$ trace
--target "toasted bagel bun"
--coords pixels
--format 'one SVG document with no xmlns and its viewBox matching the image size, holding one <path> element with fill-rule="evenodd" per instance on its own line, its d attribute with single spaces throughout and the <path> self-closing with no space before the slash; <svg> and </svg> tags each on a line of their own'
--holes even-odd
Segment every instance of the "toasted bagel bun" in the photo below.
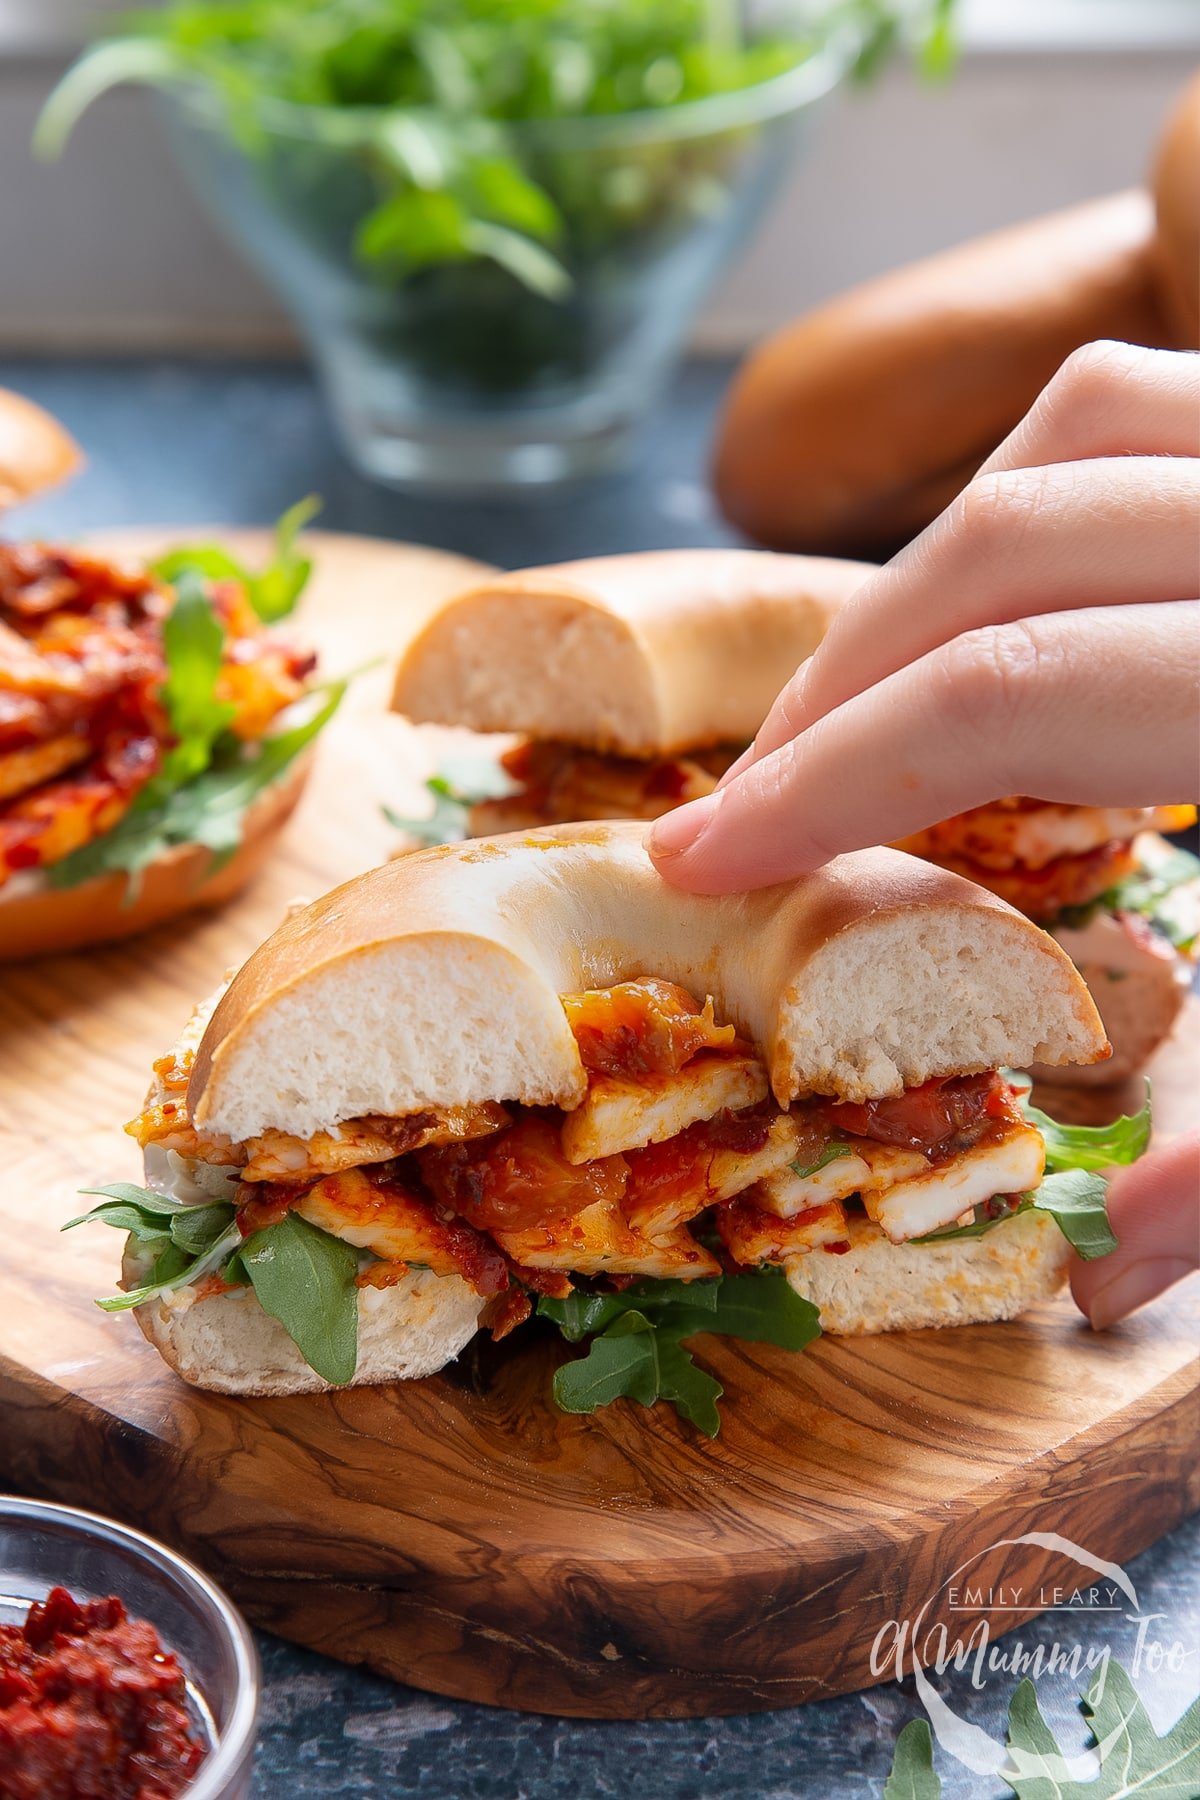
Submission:
<svg viewBox="0 0 1200 1800">
<path fill-rule="evenodd" d="M 1155 270 L 1164 307 L 1181 346 L 1200 347 L 1200 71 L 1186 87 L 1160 141 L 1152 179 L 1157 224 Z"/>
<path fill-rule="evenodd" d="M 599 751 L 646 757 L 753 738 L 786 677 L 817 648 L 833 613 L 871 572 L 869 566 L 831 559 L 784 557 L 742 550 L 665 551 L 597 558 L 492 577 L 451 599 L 412 641 L 397 670 L 392 706 L 415 721 L 558 739 Z"/>
<path fill-rule="evenodd" d="M 1166 347 L 1175 341 L 1157 300 L 1154 209 L 1147 193 L 1134 189 L 988 235 L 861 285 L 773 335 L 746 361 L 731 387 L 717 441 L 713 479 L 725 515 L 753 537 L 776 548 L 857 555 L 887 554 L 921 530 L 949 503 L 1026 411 L 1071 350 L 1098 337 Z"/>
<path fill-rule="evenodd" d="M 219 1003 L 199 1045 L 188 1088 L 189 1109 L 196 1126 L 241 1141 L 272 1127 L 306 1137 L 346 1118 L 500 1099 L 572 1107 L 585 1095 L 585 1074 L 559 995 L 652 973 L 714 998 L 718 1012 L 758 1046 L 781 1106 L 810 1091 L 856 1100 L 896 1093 L 936 1076 L 1031 1062 L 1097 1061 L 1107 1048 L 1095 1009 L 1069 959 L 1045 932 L 968 882 L 895 851 L 855 852 L 796 883 L 738 896 L 693 896 L 663 883 L 644 850 L 642 825 L 623 822 L 548 829 L 419 851 L 350 881 L 287 920 L 242 968 Z"/>
<path fill-rule="evenodd" d="M 50 414 L 30 400 L 9 390 L 0 389 L 0 510 L 16 504 L 65 479 L 78 469 L 83 460 L 81 451 L 69 434 Z"/>
<path fill-rule="evenodd" d="M 843 1255 L 814 1253 L 790 1259 L 786 1273 L 793 1289 L 818 1307 L 823 1331 L 837 1335 L 854 1335 L 1010 1319 L 1056 1291 L 1065 1276 L 1071 1248 L 1049 1214 L 1031 1211 L 994 1227 L 982 1237 L 939 1245 L 891 1244 L 877 1226 L 864 1219 L 849 1220 L 850 1249 Z"/>
<path fill-rule="evenodd" d="M 183 1380 L 211 1391 L 252 1396 L 269 1396 L 328 1390 L 329 1385 L 309 1366 L 281 1324 L 262 1309 L 250 1288 L 198 1298 L 192 1288 L 137 1308 L 134 1314 L 145 1336 Z M 411 1269 L 397 1284 L 385 1289 L 364 1288 L 359 1295 L 357 1386 L 422 1377 L 440 1370 L 456 1357 L 475 1334 L 483 1302 L 460 1276 L 439 1276 L 427 1270 Z M 131 1238 L 122 1265 L 123 1281 L 130 1288 L 146 1277 L 149 1265 Z"/>
<path fill-rule="evenodd" d="M 199 845 L 177 845 L 146 866 L 131 898 L 126 874 L 119 872 L 102 875 L 69 888 L 54 889 L 40 872 L 14 876 L 0 891 L 0 962 L 70 951 L 125 939 L 192 910 L 217 906 L 242 889 L 255 874 L 300 798 L 310 765 L 310 754 L 302 754 L 252 802 L 245 816 L 242 843 L 230 859 L 214 871 L 212 852 Z"/>
</svg>

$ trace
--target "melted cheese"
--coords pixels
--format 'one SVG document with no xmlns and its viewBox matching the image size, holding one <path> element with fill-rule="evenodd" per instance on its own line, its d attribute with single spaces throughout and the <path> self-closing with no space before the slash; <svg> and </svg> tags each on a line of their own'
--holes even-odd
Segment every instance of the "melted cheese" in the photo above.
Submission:
<svg viewBox="0 0 1200 1800">
<path fill-rule="evenodd" d="M 824 1246 L 846 1242 L 849 1230 L 844 1207 L 836 1201 L 813 1207 L 794 1218 L 782 1219 L 759 1207 L 760 1189 L 756 1187 L 717 1215 L 718 1229 L 723 1243 L 734 1260 L 744 1266 L 753 1267 L 765 1262 L 774 1263 Z"/>
<path fill-rule="evenodd" d="M 569 1162 L 575 1164 L 668 1140 L 695 1122 L 710 1119 L 723 1110 L 739 1111 L 765 1100 L 768 1092 L 766 1070 L 756 1059 L 746 1056 L 700 1058 L 673 1076 L 643 1076 L 633 1080 L 593 1074 L 585 1101 L 565 1118 L 562 1131 L 562 1148 Z"/>
</svg>

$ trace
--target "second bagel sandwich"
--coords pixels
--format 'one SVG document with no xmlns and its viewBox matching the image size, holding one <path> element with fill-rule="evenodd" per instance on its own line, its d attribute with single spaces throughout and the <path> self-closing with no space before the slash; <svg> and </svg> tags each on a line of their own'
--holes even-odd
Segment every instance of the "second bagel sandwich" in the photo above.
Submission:
<svg viewBox="0 0 1200 1800">
<path fill-rule="evenodd" d="M 716 1425 L 692 1389 L 704 1381 L 679 1340 L 708 1329 L 799 1347 L 819 1330 L 851 1333 L 1009 1318 L 1059 1286 L 1071 1242 L 1086 1256 L 1112 1247 L 1097 1169 L 1141 1152 L 1145 1117 L 1094 1134 L 1060 1130 L 1030 1109 L 1007 1065 L 1100 1059 L 1108 1046 L 1087 990 L 1061 949 L 1017 913 L 958 878 L 890 850 L 845 857 L 798 884 L 729 899 L 680 895 L 655 874 L 636 824 L 590 824 L 427 849 L 368 873 L 291 916 L 196 1019 L 181 1045 L 158 1063 L 147 1107 L 130 1128 L 145 1150 L 146 1187 L 107 1187 L 93 1215 L 127 1231 L 123 1293 L 105 1305 L 133 1309 L 148 1338 L 187 1381 L 224 1392 L 270 1394 L 428 1375 L 453 1359 L 482 1325 L 501 1336 L 537 1311 L 572 1337 L 595 1337 L 589 1357 L 558 1372 L 556 1396 L 573 1410 L 591 1410 L 597 1391 L 579 1376 L 603 1339 L 608 1397 L 672 1398 L 706 1430 Z M 651 1358 L 660 1386 L 646 1388 L 653 1333 L 672 1346 Z"/>
</svg>

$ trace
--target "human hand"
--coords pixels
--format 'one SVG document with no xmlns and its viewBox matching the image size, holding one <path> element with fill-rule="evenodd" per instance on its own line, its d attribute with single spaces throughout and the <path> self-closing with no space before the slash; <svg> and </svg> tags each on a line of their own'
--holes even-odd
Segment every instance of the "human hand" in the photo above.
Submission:
<svg viewBox="0 0 1200 1800">
<path fill-rule="evenodd" d="M 1197 665 L 1200 642 L 1200 357 L 1097 343 L 1071 356 L 1028 415 L 939 521 L 868 581 L 836 620 L 823 645 L 785 688 L 750 750 L 725 775 L 715 794 L 666 815 L 651 828 L 649 850 L 666 880 L 695 892 L 723 892 L 758 887 L 810 870 L 840 852 L 908 835 L 961 811 L 1014 793 L 1081 805 L 1142 806 L 1185 797 L 1197 787 Z"/>
<path fill-rule="evenodd" d="M 1151 1299 L 1200 1265 L 1200 1134 L 1188 1134 L 1110 1176 L 1106 1210 L 1119 1243 L 1116 1251 L 1090 1262 L 1073 1259 L 1070 1278 L 1073 1297 L 1096 1330 L 1106 1328 Z"/>
</svg>

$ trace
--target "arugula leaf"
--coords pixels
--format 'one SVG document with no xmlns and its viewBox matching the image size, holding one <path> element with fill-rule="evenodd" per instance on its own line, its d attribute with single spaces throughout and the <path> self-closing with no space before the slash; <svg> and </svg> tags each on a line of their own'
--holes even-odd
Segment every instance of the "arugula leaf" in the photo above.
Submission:
<svg viewBox="0 0 1200 1800">
<path fill-rule="evenodd" d="M 1127 912 L 1141 916 L 1185 956 L 1195 952 L 1200 921 L 1200 901 L 1194 888 L 1200 881 L 1200 858 L 1173 844 L 1123 878 L 1103 894 L 1081 906 L 1065 909 L 1055 921 L 1069 928 L 1082 929 L 1099 913 Z"/>
<path fill-rule="evenodd" d="M 669 1280 L 641 1282 L 620 1293 L 589 1293 L 578 1289 L 562 1300 L 539 1297 L 537 1315 L 552 1320 L 570 1343 L 592 1338 L 587 1355 L 558 1369 L 553 1383 L 554 1399 L 564 1411 L 586 1414 L 623 1396 L 649 1406 L 659 1399 L 671 1401 L 684 1418 L 711 1437 L 718 1434 L 720 1421 L 716 1403 L 723 1390 L 715 1379 L 697 1366 L 681 1341 L 705 1331 L 799 1351 L 820 1334 L 818 1310 L 794 1292 L 781 1271 L 772 1270 L 691 1283 Z"/>
<path fill-rule="evenodd" d="M 940 1800 L 943 1785 L 934 1770 L 932 1736 L 928 1720 L 915 1717 L 905 1725 L 897 1738 L 892 1765 L 883 1790 L 883 1800 Z"/>
<path fill-rule="evenodd" d="M 467 836 L 467 816 L 473 807 L 486 799 L 504 797 L 516 791 L 516 784 L 493 759 L 465 758 L 449 759 L 441 771 L 428 778 L 424 784 L 433 799 L 433 813 L 419 817 L 405 817 L 385 806 L 382 810 L 389 823 L 425 847 L 460 841 Z"/>
<path fill-rule="evenodd" d="M 275 526 L 275 555 L 262 571 L 254 572 L 219 545 L 184 546 L 173 549 L 150 565 L 152 573 L 180 590 L 180 584 L 189 578 L 209 581 L 236 581 L 242 586 L 258 618 L 265 624 L 275 624 L 292 613 L 312 574 L 313 562 L 297 551 L 297 540 L 302 530 L 321 511 L 321 499 L 310 495 L 286 510 Z"/>
<path fill-rule="evenodd" d="M 1034 1684 L 1027 1679 L 1019 1684 L 1010 1701 L 1007 1744 L 1010 1762 L 998 1772 L 1018 1800 L 1125 1800 L 1134 1795 L 1153 1795 L 1165 1800 L 1192 1800 L 1200 1790 L 1200 1700 L 1195 1701 L 1166 1736 L 1159 1738 L 1126 1671 L 1113 1659 L 1080 1700 L 1095 1747 L 1100 1750 L 1098 1774 L 1086 1780 L 1072 1780 L 1064 1767 L 1067 1761 L 1039 1707 Z"/>
<path fill-rule="evenodd" d="M 196 1254 L 209 1246 L 233 1218 L 232 1208 L 227 1202 L 207 1201 L 190 1205 L 133 1184 L 119 1183 L 82 1192 L 105 1197 L 105 1203 L 67 1222 L 61 1229 L 65 1231 L 84 1223 L 101 1222 L 130 1233 L 140 1242 L 151 1243 L 160 1237 Z"/>
<path fill-rule="evenodd" d="M 252 747 L 232 738 L 222 741 L 208 770 L 163 798 L 150 797 L 148 804 L 135 804 L 111 830 L 45 869 L 46 878 L 55 888 L 69 888 L 105 872 L 122 871 L 135 878 L 144 867 L 173 845 L 198 843 L 212 851 L 217 868 L 241 845 L 244 815 L 258 794 L 282 775 L 287 766 L 307 747 L 336 711 L 348 684 L 348 678 L 313 688 L 279 717 L 298 721 Z M 137 891 L 132 878 L 127 902 L 133 899 Z"/>
<path fill-rule="evenodd" d="M 223 1232 L 209 1243 L 202 1253 L 195 1255 L 171 1238 L 165 1244 L 146 1282 L 134 1289 L 97 1301 L 97 1305 L 107 1313 L 131 1310 L 163 1294 L 186 1286 L 218 1271 L 242 1241 L 237 1222 L 231 1222 Z M 232 1221 L 232 1208 L 226 1208 L 227 1213 Z"/>
<path fill-rule="evenodd" d="M 794 1161 L 788 1166 L 799 1177 L 806 1177 L 815 1174 L 836 1160 L 848 1157 L 855 1153 L 848 1144 L 832 1142 L 825 1146 L 816 1160 L 806 1165 Z"/>
<path fill-rule="evenodd" d="M 1050 1214 L 1072 1247 L 1084 1261 L 1095 1260 L 1112 1252 L 1119 1245 L 1106 1213 L 1106 1183 L 1100 1175 L 1081 1169 L 1071 1169 L 1048 1174 L 1032 1196 L 1032 1207 Z"/>
<path fill-rule="evenodd" d="M 1118 1165 L 1128 1165 L 1139 1159 L 1149 1146 L 1152 1123 L 1150 1082 L 1146 1081 L 1146 1102 L 1136 1115 L 1125 1115 L 1107 1125 L 1093 1127 L 1061 1124 L 1025 1100 L 1020 1103 L 1023 1114 L 1041 1133 L 1045 1141 L 1047 1168 L 1055 1170 L 1085 1170 L 1102 1171 Z"/>
<path fill-rule="evenodd" d="M 312 1225 L 292 1210 L 278 1223 L 255 1233 L 240 1246 L 240 1261 L 263 1309 L 279 1321 L 312 1368 L 330 1384 L 341 1385 L 353 1380 L 357 1359 L 358 1291 L 354 1281 L 358 1271 L 358 1254 L 354 1247 Z"/>
<path fill-rule="evenodd" d="M 188 782 L 209 765 L 214 745 L 234 717 L 235 707 L 217 700 L 215 691 L 222 664 L 225 632 L 216 614 L 204 579 L 193 569 L 183 570 L 175 584 L 175 603 L 162 625 L 167 672 L 161 695 L 175 743 L 165 757 L 161 771 L 148 786 L 159 794 Z"/>
</svg>

